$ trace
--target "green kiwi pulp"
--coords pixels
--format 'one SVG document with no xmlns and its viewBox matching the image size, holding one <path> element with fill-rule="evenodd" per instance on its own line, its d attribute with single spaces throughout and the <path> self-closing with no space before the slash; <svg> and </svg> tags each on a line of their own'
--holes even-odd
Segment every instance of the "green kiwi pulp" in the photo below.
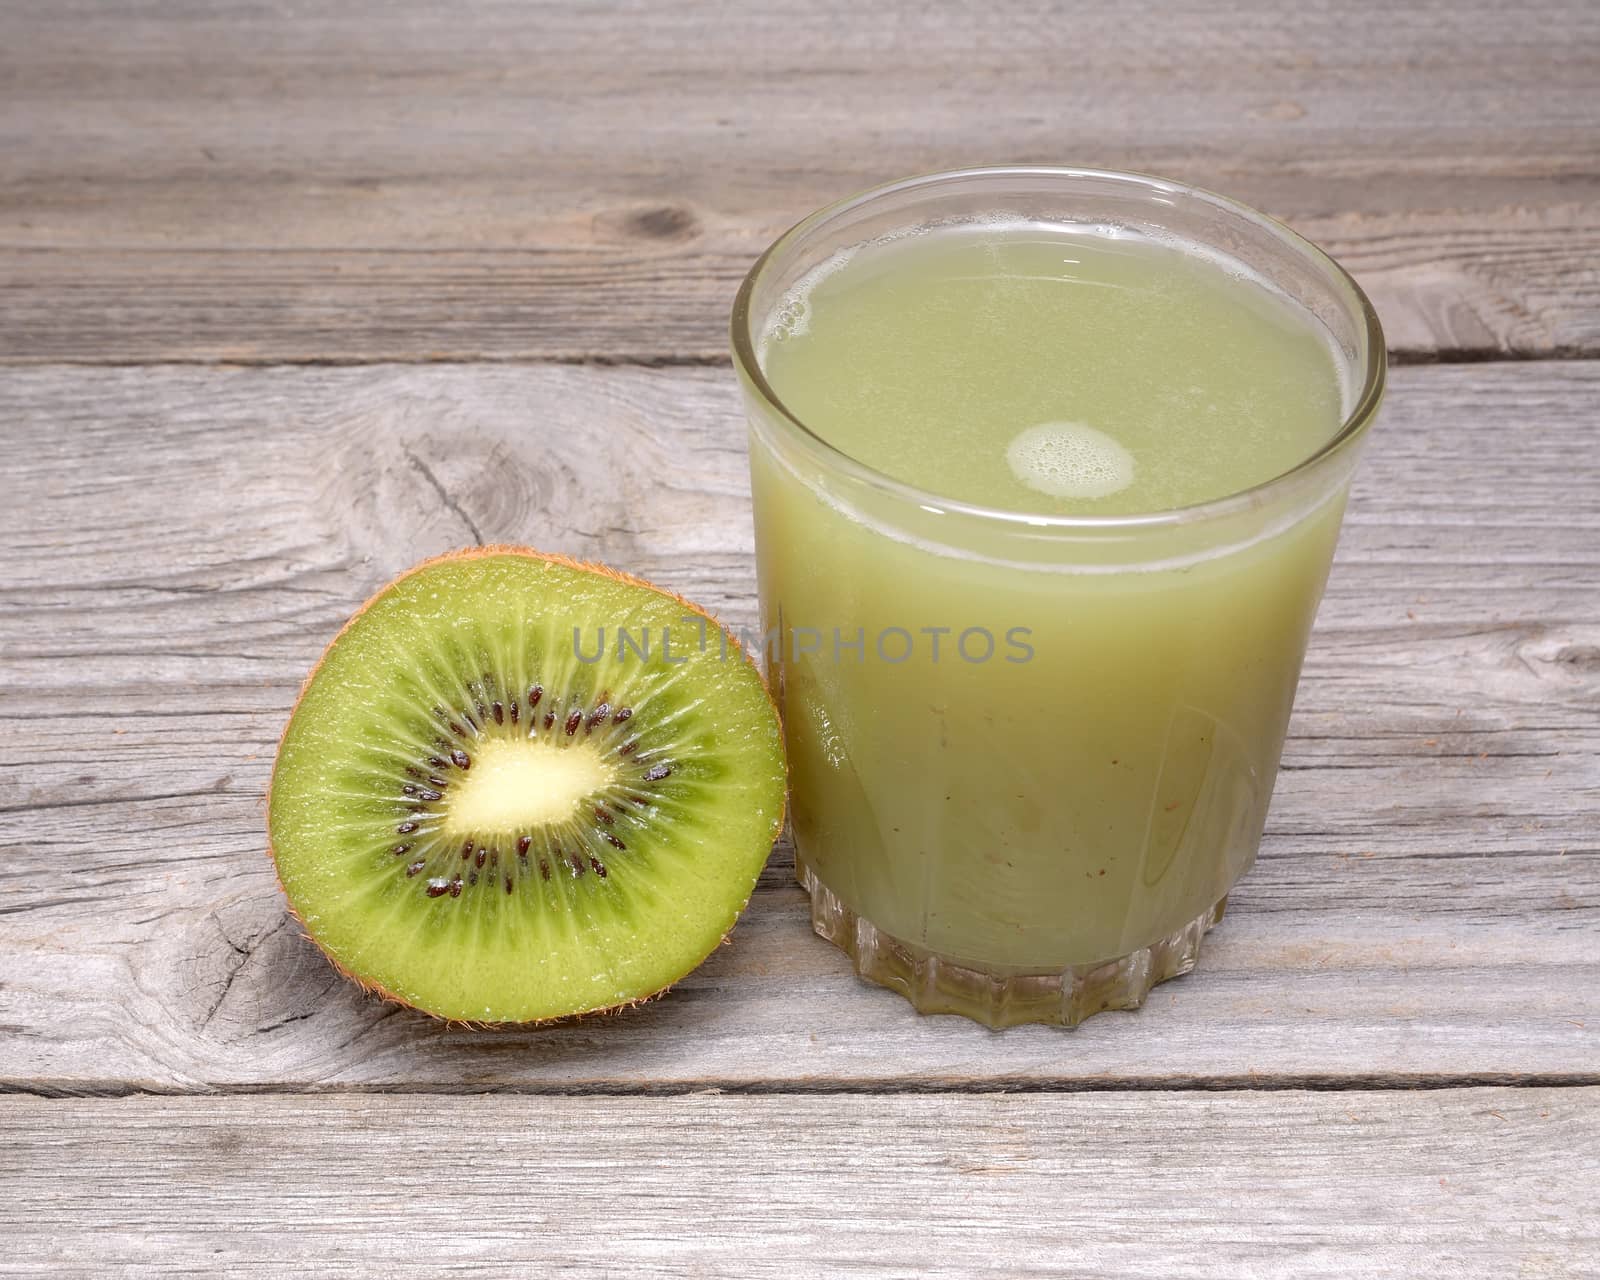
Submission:
<svg viewBox="0 0 1600 1280">
<path fill-rule="evenodd" d="M 389 997 L 447 1019 L 488 1022 L 538 1021 L 624 1005 L 659 992 L 696 967 L 727 933 L 747 901 L 782 824 L 785 780 L 782 734 L 760 673 L 721 627 L 692 605 L 635 578 L 518 548 L 484 548 L 430 561 L 386 586 L 340 631 L 307 681 L 280 744 L 269 796 L 269 834 L 281 883 L 312 939 L 349 976 Z"/>
</svg>

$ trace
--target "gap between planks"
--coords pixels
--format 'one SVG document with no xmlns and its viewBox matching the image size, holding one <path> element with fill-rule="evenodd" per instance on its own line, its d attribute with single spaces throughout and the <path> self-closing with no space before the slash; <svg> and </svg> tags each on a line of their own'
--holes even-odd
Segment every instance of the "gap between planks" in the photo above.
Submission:
<svg viewBox="0 0 1600 1280">
<path fill-rule="evenodd" d="M 159 1098 L 288 1098 L 431 1097 L 668 1098 L 708 1095 L 735 1097 L 857 1097 L 1033 1095 L 1058 1096 L 1117 1093 L 1176 1094 L 1355 1093 L 1433 1093 L 1472 1089 L 1600 1089 L 1600 1071 L 1588 1072 L 1537 1072 L 1282 1074 L 1242 1077 L 1218 1076 L 1162 1077 L 1118 1076 L 1046 1079 L 1022 1077 L 788 1080 L 765 1081 L 738 1079 L 630 1083 L 590 1082 L 569 1086 L 548 1082 L 512 1082 L 475 1087 L 462 1083 L 375 1085 L 299 1085 L 292 1082 L 168 1087 L 129 1081 L 0 1081 L 0 1099 L 15 1097 L 67 1102 L 86 1099 Z"/>
<path fill-rule="evenodd" d="M 580 354 L 499 354 L 491 352 L 456 354 L 401 354 L 395 355 L 218 357 L 165 355 L 146 357 L 16 357 L 0 353 L 0 369 L 158 369 L 164 367 L 227 370 L 232 369 L 359 368 L 377 366 L 474 366 L 666 369 L 731 368 L 731 355 L 687 352 L 597 352 Z M 1580 361 L 1594 358 L 1596 353 L 1573 344 L 1540 351 L 1473 348 L 1391 349 L 1386 353 L 1389 368 L 1449 365 L 1520 364 L 1547 361 Z"/>
</svg>

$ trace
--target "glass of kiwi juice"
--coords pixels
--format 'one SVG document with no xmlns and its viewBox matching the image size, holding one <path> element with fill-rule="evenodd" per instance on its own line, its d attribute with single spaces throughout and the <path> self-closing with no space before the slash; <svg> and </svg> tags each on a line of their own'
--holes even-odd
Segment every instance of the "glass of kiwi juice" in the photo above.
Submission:
<svg viewBox="0 0 1600 1280">
<path fill-rule="evenodd" d="M 906 995 L 920 1011 L 960 1013 L 995 1027 L 1033 1021 L 1071 1025 L 1102 1009 L 1138 1007 L 1153 984 L 1193 968 L 1201 941 L 1257 852 L 1310 629 L 1328 573 L 1359 448 L 1379 406 L 1386 368 L 1382 332 L 1370 302 L 1336 262 L 1280 224 L 1236 202 L 1173 182 L 1117 172 L 1035 167 L 960 170 L 893 183 L 818 211 L 784 234 L 749 272 L 733 307 L 732 350 L 746 400 L 764 647 L 788 745 L 795 859 L 818 932 L 850 953 L 858 973 Z"/>
</svg>

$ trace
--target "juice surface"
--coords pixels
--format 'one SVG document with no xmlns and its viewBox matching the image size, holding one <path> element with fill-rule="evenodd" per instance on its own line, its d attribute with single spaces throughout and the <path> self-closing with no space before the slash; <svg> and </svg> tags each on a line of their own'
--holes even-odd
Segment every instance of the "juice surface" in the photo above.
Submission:
<svg viewBox="0 0 1600 1280">
<path fill-rule="evenodd" d="M 1050 514 L 1110 515 L 1162 511 L 1237 492 L 1279 475 L 1313 453 L 1338 430 L 1342 405 L 1334 353 L 1312 319 L 1238 268 L 1193 250 L 1130 234 L 1032 224 L 965 224 L 843 251 L 801 279 L 771 318 L 759 346 L 766 377 L 792 413 L 830 444 L 879 471 L 939 495 L 983 506 Z"/>
</svg>

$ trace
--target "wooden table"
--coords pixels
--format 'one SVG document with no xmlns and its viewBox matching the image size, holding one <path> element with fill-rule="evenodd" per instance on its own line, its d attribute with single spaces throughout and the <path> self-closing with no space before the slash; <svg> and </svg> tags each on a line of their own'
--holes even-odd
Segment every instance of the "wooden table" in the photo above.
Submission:
<svg viewBox="0 0 1600 1280">
<path fill-rule="evenodd" d="M 792 5 L 60 3 L 0 14 L 0 858 L 0 1273 L 805 1275 L 1549 1277 L 1600 1274 L 1600 14 L 1591 0 L 1401 5 L 910 3 Z M 280 728 L 304 671 L 354 605 L 426 554 L 472 541 L 523 541 L 639 571 L 747 625 L 756 611 L 742 424 L 723 334 L 735 282 L 781 227 L 829 198 L 908 171 L 1013 159 L 1155 170 L 1237 194 L 1324 243 L 1362 279 L 1386 321 L 1396 366 L 1313 641 L 1264 849 L 1196 973 L 1073 1033 L 918 1017 L 813 936 L 782 845 L 732 941 L 670 997 L 627 1014 L 544 1031 L 473 1033 L 374 1002 L 337 977 L 290 922 L 264 852 L 262 797 Z"/>
</svg>

